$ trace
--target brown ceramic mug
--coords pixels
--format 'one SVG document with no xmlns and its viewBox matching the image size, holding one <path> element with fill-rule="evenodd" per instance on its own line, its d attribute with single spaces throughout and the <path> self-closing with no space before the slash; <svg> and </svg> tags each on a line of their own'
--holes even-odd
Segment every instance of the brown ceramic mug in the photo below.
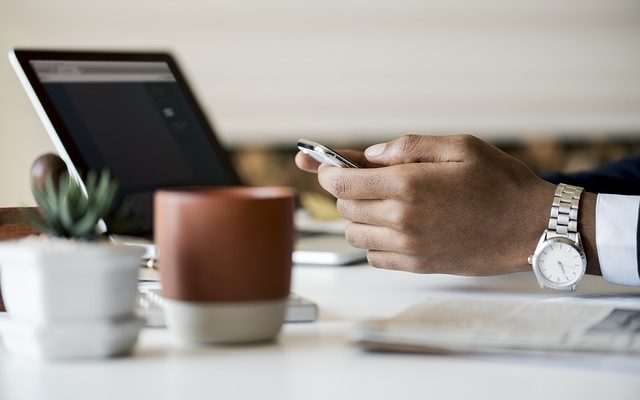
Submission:
<svg viewBox="0 0 640 400">
<path fill-rule="evenodd" d="M 154 238 L 157 248 L 167 324 L 179 337 L 188 341 L 225 343 L 270 340 L 278 334 L 284 320 L 290 287 L 294 233 L 293 215 L 294 211 L 294 190 L 282 187 L 219 187 L 215 188 L 181 188 L 161 190 L 154 195 Z"/>
</svg>

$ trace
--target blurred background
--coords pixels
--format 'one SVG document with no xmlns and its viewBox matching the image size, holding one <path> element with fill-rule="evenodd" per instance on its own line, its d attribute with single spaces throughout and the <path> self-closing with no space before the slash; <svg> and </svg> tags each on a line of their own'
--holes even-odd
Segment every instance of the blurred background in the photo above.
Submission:
<svg viewBox="0 0 640 400">
<path fill-rule="evenodd" d="M 38 154 L 54 149 L 5 56 L 11 47 L 74 49 L 170 50 L 177 57 L 224 144 L 233 151 L 235 162 L 249 184 L 291 184 L 308 193 L 320 192 L 313 178 L 294 169 L 295 141 L 302 136 L 336 147 L 361 148 L 408 133 L 475 133 L 528 163 L 535 170 L 579 171 L 640 150 L 640 3 L 636 0 L 591 1 L 587 0 L 322 0 L 248 1 L 228 0 L 109 0 L 0 0 L 0 206 L 32 205 L 28 182 L 29 165 Z"/>
</svg>

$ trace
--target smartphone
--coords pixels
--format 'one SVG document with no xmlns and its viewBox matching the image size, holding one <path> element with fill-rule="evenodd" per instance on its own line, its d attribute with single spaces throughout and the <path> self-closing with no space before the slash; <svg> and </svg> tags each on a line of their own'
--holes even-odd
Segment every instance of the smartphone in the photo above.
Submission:
<svg viewBox="0 0 640 400">
<path fill-rule="evenodd" d="M 322 163 L 337 167 L 346 168 L 359 168 L 357 164 L 343 156 L 331 148 L 307 139 L 302 138 L 298 140 L 297 146 L 299 150 L 316 161 Z"/>
</svg>

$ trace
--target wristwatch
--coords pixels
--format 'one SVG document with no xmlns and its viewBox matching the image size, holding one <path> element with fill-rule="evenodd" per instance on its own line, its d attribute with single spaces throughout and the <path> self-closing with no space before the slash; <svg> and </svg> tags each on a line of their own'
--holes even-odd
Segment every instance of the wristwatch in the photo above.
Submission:
<svg viewBox="0 0 640 400">
<path fill-rule="evenodd" d="M 533 255 L 528 258 L 541 288 L 572 291 L 576 289 L 585 274 L 587 265 L 586 258 L 578 229 L 578 215 L 580 198 L 583 188 L 560 183 L 557 187 L 553 199 L 548 227 L 541 236 Z"/>
</svg>

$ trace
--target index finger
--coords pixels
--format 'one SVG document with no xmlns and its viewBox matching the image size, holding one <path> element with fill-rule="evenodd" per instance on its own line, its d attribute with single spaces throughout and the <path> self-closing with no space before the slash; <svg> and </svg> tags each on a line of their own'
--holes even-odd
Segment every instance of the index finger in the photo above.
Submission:
<svg viewBox="0 0 640 400">
<path fill-rule="evenodd" d="M 379 168 L 358 169 L 350 168 L 341 168 L 324 165 L 318 167 L 318 179 L 321 186 L 335 197 L 340 199 L 361 200 L 368 200 L 397 198 L 403 193 L 402 180 L 394 178 L 402 174 L 401 169 L 406 169 L 406 165 L 401 165 Z"/>
</svg>

